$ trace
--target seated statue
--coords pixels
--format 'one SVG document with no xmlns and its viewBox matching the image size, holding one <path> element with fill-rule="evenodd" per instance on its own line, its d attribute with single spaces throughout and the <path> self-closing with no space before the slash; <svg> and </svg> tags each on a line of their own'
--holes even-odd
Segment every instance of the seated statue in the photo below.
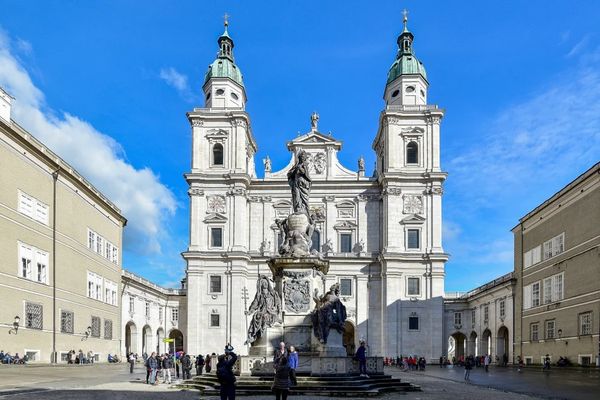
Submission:
<svg viewBox="0 0 600 400">
<path fill-rule="evenodd" d="M 261 275 L 257 282 L 257 289 L 255 297 L 246 314 L 254 313 L 248 329 L 246 344 L 250 344 L 260 337 L 265 330 L 277 323 L 282 323 L 281 314 L 282 310 L 281 301 L 279 294 L 273 287 L 267 276 Z"/>
<path fill-rule="evenodd" d="M 316 288 L 313 298 L 316 304 L 311 316 L 314 334 L 322 344 L 326 344 L 330 329 L 334 329 L 341 334 L 345 331 L 344 324 L 347 317 L 346 308 L 339 298 L 340 290 L 340 285 L 337 283 L 332 285 L 329 291 L 322 296 L 318 297 L 318 291 Z"/>
</svg>

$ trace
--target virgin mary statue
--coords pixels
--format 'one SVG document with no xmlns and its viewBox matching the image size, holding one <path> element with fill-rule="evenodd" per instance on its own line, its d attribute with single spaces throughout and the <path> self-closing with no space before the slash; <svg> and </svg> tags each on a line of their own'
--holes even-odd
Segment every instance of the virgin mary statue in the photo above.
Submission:
<svg viewBox="0 0 600 400">
<path fill-rule="evenodd" d="M 287 175 L 289 184 L 291 188 L 293 209 L 295 213 L 303 213 L 309 216 L 309 200 L 311 185 L 311 180 L 309 172 L 309 160 L 308 153 L 302 150 L 298 154 L 296 163 L 290 170 Z"/>
</svg>

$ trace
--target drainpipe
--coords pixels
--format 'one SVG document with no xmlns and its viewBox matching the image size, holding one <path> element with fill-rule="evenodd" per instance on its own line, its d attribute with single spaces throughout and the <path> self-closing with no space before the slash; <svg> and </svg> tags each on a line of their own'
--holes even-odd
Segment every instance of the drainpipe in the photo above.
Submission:
<svg viewBox="0 0 600 400">
<path fill-rule="evenodd" d="M 56 261 L 56 219 L 57 209 L 56 211 L 57 198 L 56 194 L 57 182 L 59 175 L 60 167 L 52 173 L 53 181 L 53 187 L 52 224 L 52 264 L 53 268 L 52 277 L 52 314 L 53 318 L 52 327 L 52 346 L 51 363 L 57 363 L 56 340 L 56 321 L 57 317 L 56 300 L 56 276 L 57 272 Z"/>
<path fill-rule="evenodd" d="M 524 236 L 523 232 L 524 230 L 522 221 L 520 224 L 520 230 L 521 234 L 520 239 L 521 244 L 520 255 L 521 262 L 520 279 L 519 278 L 520 284 L 520 292 L 523 296 L 523 285 L 524 265 L 523 246 L 524 240 Z M 523 355 L 523 309 L 524 299 L 525 298 L 521 297 L 520 314 L 520 334 L 519 355 L 520 359 L 524 362 Z M 513 306 L 514 309 L 514 303 Z"/>
</svg>

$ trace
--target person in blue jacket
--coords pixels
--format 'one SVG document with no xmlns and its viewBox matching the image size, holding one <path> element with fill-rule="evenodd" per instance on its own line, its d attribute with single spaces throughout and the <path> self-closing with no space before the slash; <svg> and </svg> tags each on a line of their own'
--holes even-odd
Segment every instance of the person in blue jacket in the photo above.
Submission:
<svg viewBox="0 0 600 400">
<path fill-rule="evenodd" d="M 295 346 L 290 346 L 289 353 L 288 363 L 290 368 L 290 379 L 292 386 L 297 386 L 296 371 L 299 361 L 299 357 L 297 352 L 294 347 Z"/>
</svg>

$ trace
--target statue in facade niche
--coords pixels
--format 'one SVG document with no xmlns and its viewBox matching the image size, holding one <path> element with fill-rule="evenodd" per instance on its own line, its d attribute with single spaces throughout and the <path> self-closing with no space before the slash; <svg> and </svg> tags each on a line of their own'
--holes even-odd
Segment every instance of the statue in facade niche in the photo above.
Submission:
<svg viewBox="0 0 600 400">
<path fill-rule="evenodd" d="M 332 285 L 329 291 L 322 296 L 318 296 L 318 291 L 316 288 L 313 298 L 316 304 L 314 309 L 311 314 L 311 318 L 314 334 L 322 344 L 326 344 L 329 334 L 330 329 L 334 329 L 341 334 L 345 331 L 344 324 L 347 317 L 346 308 L 339 298 L 340 294 L 340 285 L 337 283 Z"/>
<path fill-rule="evenodd" d="M 263 159 L 264 167 L 264 171 L 267 172 L 271 172 L 272 167 L 271 162 L 271 161 L 268 155 L 267 155 L 265 159 Z"/>
<path fill-rule="evenodd" d="M 250 314 L 254 313 L 250 324 L 248 328 L 246 344 L 250 344 L 260 337 L 265 330 L 277 323 L 282 323 L 281 315 L 282 311 L 282 307 L 280 295 L 274 288 L 266 275 L 260 275 L 257 284 L 257 289 L 255 297 L 246 314 Z"/>
</svg>

